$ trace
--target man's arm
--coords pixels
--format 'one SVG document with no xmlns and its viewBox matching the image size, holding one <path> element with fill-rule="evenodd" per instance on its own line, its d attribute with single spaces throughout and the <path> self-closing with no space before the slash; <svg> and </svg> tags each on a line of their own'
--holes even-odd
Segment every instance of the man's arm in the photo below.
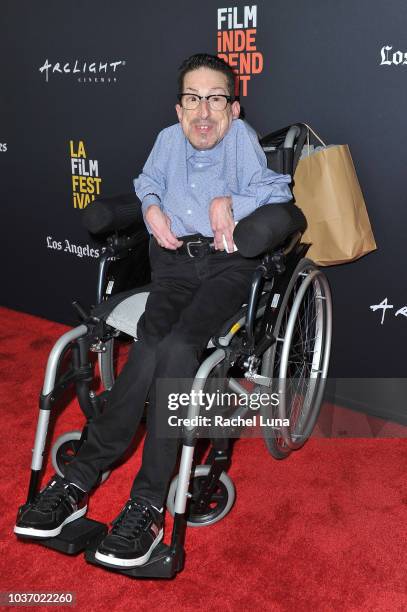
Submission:
<svg viewBox="0 0 407 612">
<path fill-rule="evenodd" d="M 141 174 L 133 181 L 135 191 L 142 203 L 142 210 L 144 215 L 149 206 L 155 205 L 161 208 L 161 201 L 166 188 L 165 169 L 165 156 L 162 154 L 165 147 L 165 135 L 163 130 L 157 137 L 152 150 L 144 166 Z"/>
<path fill-rule="evenodd" d="M 163 212 L 163 208 L 161 203 L 166 189 L 166 162 L 168 158 L 168 143 L 166 142 L 168 131 L 163 130 L 158 136 L 151 152 L 143 168 L 142 172 L 134 181 L 134 187 L 138 197 L 142 202 L 142 210 L 145 222 L 148 230 L 156 239 L 160 246 L 174 250 L 181 246 L 182 242 L 178 240 L 171 230 L 171 225 L 168 216 Z"/>
<path fill-rule="evenodd" d="M 239 188 L 235 191 L 231 190 L 230 195 L 216 198 L 212 200 L 209 211 L 209 215 L 215 238 L 215 248 L 224 250 L 224 238 L 227 244 L 227 251 L 232 253 L 234 249 L 233 238 L 233 233 L 236 222 L 244 218 L 261 206 L 268 204 L 287 202 L 293 199 L 290 187 L 291 176 L 278 174 L 267 168 L 267 162 L 266 157 L 257 139 L 257 135 L 240 120 L 236 126 L 238 128 L 236 138 L 236 169 Z"/>
<path fill-rule="evenodd" d="M 293 198 L 290 186 L 292 180 L 290 175 L 279 174 L 267 168 L 267 159 L 257 139 L 256 134 L 243 123 L 240 127 L 237 137 L 237 169 L 239 185 L 239 190 L 231 193 L 233 205 L 235 221 L 239 221 L 261 206 L 268 204 L 288 202 Z"/>
<path fill-rule="evenodd" d="M 147 227 L 149 227 L 151 232 L 156 239 L 159 245 L 168 249 L 175 250 L 181 246 L 183 242 L 178 240 L 171 230 L 171 225 L 170 220 L 167 215 L 163 212 L 159 206 L 154 204 L 148 206 L 144 215 L 145 220 Z"/>
</svg>

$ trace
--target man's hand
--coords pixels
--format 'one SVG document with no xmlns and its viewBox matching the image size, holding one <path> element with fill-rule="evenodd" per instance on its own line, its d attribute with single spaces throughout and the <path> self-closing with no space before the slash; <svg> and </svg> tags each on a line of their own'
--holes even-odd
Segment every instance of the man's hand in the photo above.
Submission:
<svg viewBox="0 0 407 612">
<path fill-rule="evenodd" d="M 164 212 L 156 205 L 152 205 L 147 208 L 145 215 L 145 219 L 151 229 L 153 234 L 159 245 L 168 249 L 175 250 L 181 246 L 182 246 L 183 242 L 178 240 L 176 236 L 172 232 L 170 226 L 170 220 Z"/>
<path fill-rule="evenodd" d="M 234 252 L 233 233 L 235 226 L 232 210 L 232 198 L 228 196 L 217 197 L 212 200 L 209 210 L 209 216 L 212 229 L 214 233 L 214 239 L 215 249 L 220 250 L 224 250 L 224 244 L 223 237 L 225 237 L 228 252 L 230 253 Z"/>
</svg>

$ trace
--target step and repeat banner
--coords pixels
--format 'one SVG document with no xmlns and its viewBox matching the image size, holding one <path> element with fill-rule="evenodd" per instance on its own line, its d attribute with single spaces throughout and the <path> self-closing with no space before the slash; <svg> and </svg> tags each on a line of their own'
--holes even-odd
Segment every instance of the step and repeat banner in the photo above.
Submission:
<svg viewBox="0 0 407 612">
<path fill-rule="evenodd" d="M 171 3 L 91 0 L 84 2 L 61 0 L 3 0 L 0 45 L 2 62 L 0 108 L 0 186 L 3 252 L 1 303 L 5 306 L 69 324 L 77 323 L 69 302 L 76 297 L 87 306 L 95 302 L 98 259 L 102 246 L 90 238 L 80 222 L 83 211 L 97 197 L 132 192 L 132 179 L 139 174 L 160 129 L 176 122 L 177 69 L 184 58 L 198 52 L 218 53 L 238 72 L 245 117 L 261 136 L 299 120 L 310 125 L 325 142 L 350 146 L 379 250 L 356 262 L 327 269 L 335 301 L 332 375 L 348 377 L 404 377 L 406 372 L 405 349 L 407 337 L 406 246 L 407 209 L 405 181 L 406 162 L 407 43 L 405 33 L 407 6 L 404 0 L 311 0 L 265 0 L 252 3 L 235 2 L 175 0 Z"/>
</svg>

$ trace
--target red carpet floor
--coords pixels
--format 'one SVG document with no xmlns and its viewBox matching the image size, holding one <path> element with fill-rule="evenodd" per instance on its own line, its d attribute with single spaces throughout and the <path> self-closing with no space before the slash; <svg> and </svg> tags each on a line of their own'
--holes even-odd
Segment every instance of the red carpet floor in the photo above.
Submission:
<svg viewBox="0 0 407 612">
<path fill-rule="evenodd" d="M 0 349 L 2 436 L 2 476 L 0 481 L 1 525 L 1 564 L 0 591 L 76 592 L 76 610 L 188 610 L 354 611 L 405 611 L 407 607 L 406 577 L 407 573 L 406 523 L 407 515 L 407 439 L 338 440 L 315 438 L 286 461 L 277 462 L 269 456 L 261 439 L 243 439 L 236 444 L 231 473 L 238 495 L 234 508 L 224 520 L 214 526 L 188 530 L 186 545 L 187 560 L 184 571 L 173 581 L 135 581 L 86 564 L 81 555 L 74 558 L 31 544 L 17 542 L 12 532 L 17 506 L 25 501 L 37 413 L 38 394 L 41 389 L 46 358 L 53 343 L 65 330 L 64 326 L 0 308 Z M 111 521 L 127 498 L 131 481 L 141 458 L 137 451 L 128 461 L 115 471 L 91 498 L 89 516 L 98 520 Z M 54 435 L 81 427 L 84 419 L 73 401 L 58 418 Z M 48 466 L 46 478 L 52 473 Z M 170 533 L 168 520 L 167 541 Z"/>
</svg>

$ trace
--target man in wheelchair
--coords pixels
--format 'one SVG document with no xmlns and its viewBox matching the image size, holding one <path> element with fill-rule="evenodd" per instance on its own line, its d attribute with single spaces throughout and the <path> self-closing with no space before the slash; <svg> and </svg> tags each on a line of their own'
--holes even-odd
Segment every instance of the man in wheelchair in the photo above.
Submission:
<svg viewBox="0 0 407 612">
<path fill-rule="evenodd" d="M 141 467 L 135 478 L 129 498 L 109 533 L 98 546 L 95 558 L 109 566 L 131 568 L 144 564 L 163 536 L 163 513 L 168 486 L 177 458 L 178 440 L 160 438 L 157 432 L 160 421 L 168 416 L 168 406 L 159 404 L 156 395 L 155 379 L 193 379 L 198 369 L 202 353 L 210 339 L 247 299 L 251 279 L 259 261 L 258 257 L 245 258 L 234 248 L 233 235 L 236 224 L 257 209 L 292 200 L 289 175 L 276 173 L 267 168 L 265 155 L 253 131 L 241 120 L 239 103 L 234 97 L 234 74 L 230 67 L 216 56 L 198 54 L 187 59 L 180 68 L 177 113 L 179 123 L 163 130 L 159 135 L 141 174 L 134 182 L 135 190 L 141 202 L 145 222 L 151 235 L 150 252 L 152 283 L 144 314 L 138 324 L 138 342 L 134 343 L 127 362 L 109 394 L 106 409 L 89 424 L 87 439 L 67 468 L 64 477 L 55 476 L 33 501 L 20 513 L 15 528 L 18 535 L 45 538 L 57 536 L 63 527 L 86 513 L 89 493 L 97 483 L 100 475 L 126 451 L 142 418 L 145 401 L 148 395 L 147 430 Z"/>
</svg>

